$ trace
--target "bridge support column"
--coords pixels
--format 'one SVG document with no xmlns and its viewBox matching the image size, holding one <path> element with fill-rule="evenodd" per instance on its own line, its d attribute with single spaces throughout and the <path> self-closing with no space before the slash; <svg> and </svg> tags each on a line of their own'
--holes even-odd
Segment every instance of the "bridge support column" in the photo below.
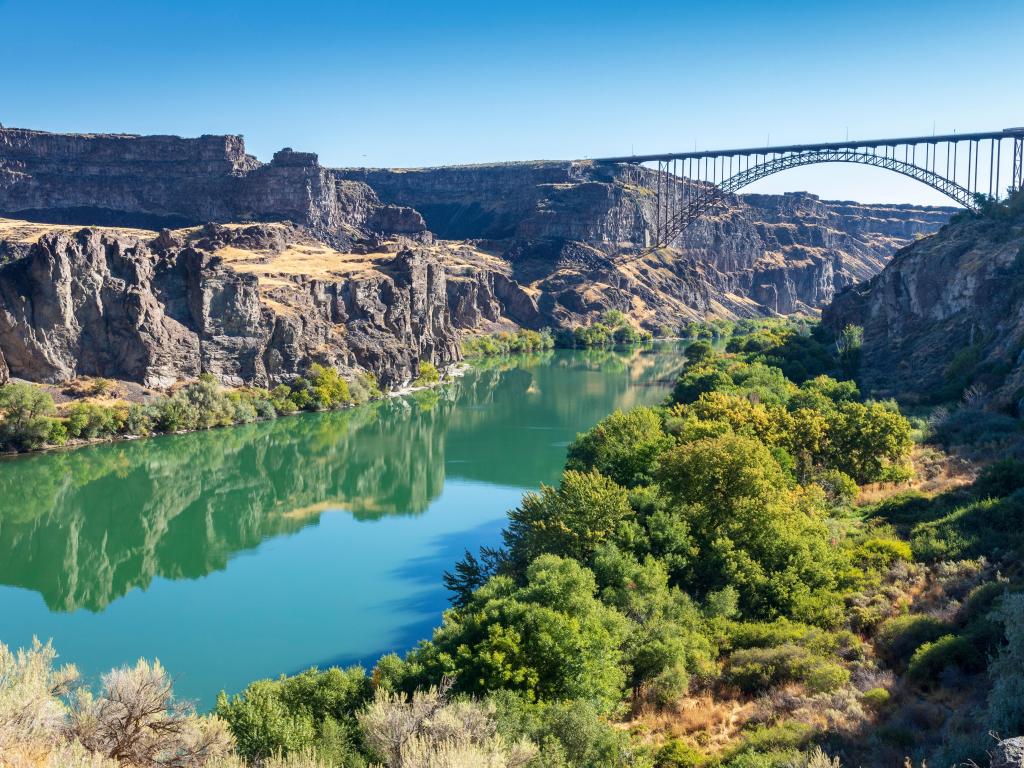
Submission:
<svg viewBox="0 0 1024 768">
<path fill-rule="evenodd" d="M 1014 140 L 1013 170 L 1011 181 L 1011 188 L 1013 192 L 1020 190 L 1024 185 L 1024 137 L 1017 136 Z"/>
</svg>

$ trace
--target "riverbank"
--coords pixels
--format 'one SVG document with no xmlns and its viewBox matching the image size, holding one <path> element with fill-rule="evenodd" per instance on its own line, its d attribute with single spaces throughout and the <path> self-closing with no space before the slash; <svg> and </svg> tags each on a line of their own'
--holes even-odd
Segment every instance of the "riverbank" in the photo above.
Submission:
<svg viewBox="0 0 1024 768">
<path fill-rule="evenodd" d="M 133 400 L 116 399 L 116 388 L 132 384 L 100 379 L 73 382 L 61 392 L 68 396 L 58 405 L 47 387 L 27 382 L 10 382 L 0 386 L 0 457 L 11 457 L 26 453 L 77 448 L 109 442 L 138 439 L 164 434 L 181 434 L 275 419 L 303 412 L 328 412 L 349 408 L 388 397 L 397 397 L 437 387 L 463 374 L 467 368 L 460 362 L 439 370 L 429 363 L 422 363 L 417 378 L 410 383 L 387 391 L 380 390 L 374 377 L 368 371 L 345 379 L 337 371 L 314 364 L 309 375 L 272 389 L 220 387 L 212 377 L 206 375 L 165 392 L 139 398 L 137 386 Z"/>
</svg>

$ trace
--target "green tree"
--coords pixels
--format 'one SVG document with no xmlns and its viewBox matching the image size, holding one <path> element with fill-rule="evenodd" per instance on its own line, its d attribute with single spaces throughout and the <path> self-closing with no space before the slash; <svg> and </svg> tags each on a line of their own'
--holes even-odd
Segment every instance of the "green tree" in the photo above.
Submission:
<svg viewBox="0 0 1024 768">
<path fill-rule="evenodd" d="M 700 597 L 732 585 L 738 591 L 740 610 L 749 617 L 772 618 L 783 615 L 815 619 L 835 585 L 836 557 L 819 507 L 824 496 L 791 487 L 791 482 L 766 446 L 753 438 L 727 434 L 679 446 L 663 458 L 658 476 L 662 487 L 670 496 L 673 512 L 686 521 L 696 552 L 679 580 L 681 588 Z"/>
<path fill-rule="evenodd" d="M 663 430 L 660 416 L 653 408 L 639 407 L 627 412 L 617 411 L 605 418 L 589 431 L 579 435 L 569 448 L 566 468 L 570 470 L 586 471 L 595 470 L 624 487 L 630 488 L 651 482 L 651 474 L 658 456 L 673 445 L 674 441 Z"/>
<path fill-rule="evenodd" d="M 595 564 L 595 573 L 599 584 L 602 602 L 615 608 L 629 620 L 629 634 L 623 648 L 634 703 L 638 703 L 648 687 L 657 704 L 667 704 L 688 692 L 690 675 L 696 672 L 708 672 L 713 666 L 713 651 L 701 613 L 689 597 L 678 589 L 669 586 L 668 571 L 663 563 L 648 555 L 642 564 L 633 557 L 610 545 L 598 552 Z"/>
<path fill-rule="evenodd" d="M 343 670 L 336 667 L 323 671 L 313 668 L 296 675 L 275 680 L 260 680 L 251 684 L 239 695 L 230 698 L 222 692 L 218 697 L 216 711 L 229 725 L 236 739 L 239 753 L 248 760 L 259 760 L 280 752 L 286 754 L 313 748 L 324 759 L 338 765 L 358 752 L 361 740 L 355 716 L 372 698 L 372 685 L 361 666 Z"/>
<path fill-rule="evenodd" d="M 911 426 L 895 406 L 876 402 L 867 405 L 849 401 L 840 406 L 836 417 L 830 426 L 830 446 L 829 465 L 851 476 L 858 483 L 906 479 L 910 471 L 906 462 L 912 447 Z"/>
<path fill-rule="evenodd" d="M 51 417 L 56 410 L 51 396 L 40 388 L 28 384 L 10 383 L 0 386 L 0 445 L 8 449 L 29 450 L 41 447 L 45 442 L 50 432 Z"/>
<path fill-rule="evenodd" d="M 843 328 L 836 340 L 836 348 L 844 373 L 851 378 L 855 375 L 859 367 L 864 335 L 863 327 L 857 325 L 849 324 Z"/>
<path fill-rule="evenodd" d="M 503 535 L 508 561 L 514 573 L 521 574 L 529 563 L 539 555 L 547 553 L 570 558 L 588 564 L 598 546 L 617 538 L 632 515 L 626 490 L 598 472 L 565 471 L 559 488 L 542 485 L 539 493 L 526 493 L 519 507 L 509 513 L 509 524 Z"/>
<path fill-rule="evenodd" d="M 582 698 L 595 700 L 608 710 L 618 701 L 625 680 L 620 649 L 627 632 L 627 622 L 620 614 L 597 600 L 594 575 L 577 562 L 552 555 L 542 555 L 528 566 L 524 585 L 518 588 L 510 577 L 496 576 L 474 593 L 466 607 L 448 610 L 430 642 L 423 643 L 408 656 L 408 665 L 417 671 L 422 685 L 451 675 L 458 690 L 476 694 L 502 689 L 517 690 L 535 701 Z"/>
<path fill-rule="evenodd" d="M 692 366 L 696 366 L 710 359 L 714 356 L 714 348 L 708 341 L 698 340 L 686 347 L 684 353 L 687 363 Z"/>
</svg>

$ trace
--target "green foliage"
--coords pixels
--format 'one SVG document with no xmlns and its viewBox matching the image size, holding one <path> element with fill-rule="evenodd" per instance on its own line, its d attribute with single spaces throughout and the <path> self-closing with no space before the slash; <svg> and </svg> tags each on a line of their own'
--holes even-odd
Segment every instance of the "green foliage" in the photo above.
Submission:
<svg viewBox="0 0 1024 768">
<path fill-rule="evenodd" d="M 466 607 L 448 610 L 432 639 L 411 652 L 407 660 L 413 675 L 422 681 L 434 681 L 450 675 L 458 690 L 479 695 L 501 689 L 519 691 L 531 700 L 591 699 L 607 710 L 618 702 L 625 679 L 622 669 L 621 647 L 627 632 L 627 623 L 621 615 L 597 600 L 594 575 L 574 561 L 544 554 L 530 564 L 523 586 L 517 586 L 509 577 L 497 576 L 475 592 Z"/>
<path fill-rule="evenodd" d="M 911 541 L 915 557 L 928 561 L 985 556 L 995 560 L 1006 558 L 1019 558 L 1024 552 L 1024 534 L 1020 522 L 1024 517 L 1024 490 L 1019 490 L 1006 497 L 968 501 L 936 519 L 919 523 L 911 530 Z"/>
<path fill-rule="evenodd" d="M 701 596 L 730 585 L 737 589 L 741 611 L 748 617 L 771 618 L 785 615 L 830 621 L 822 612 L 834 599 L 836 553 L 830 546 L 828 533 L 821 519 L 820 499 L 800 489 L 795 489 L 767 447 L 755 439 L 732 435 L 699 440 L 677 447 L 662 458 L 658 478 L 677 515 L 686 522 L 697 553 L 682 573 L 674 574 L 676 581 Z"/>
<path fill-rule="evenodd" d="M 702 614 L 690 598 L 680 590 L 669 586 L 667 569 L 664 564 L 649 556 L 642 563 L 612 546 L 606 546 L 598 554 L 594 567 L 602 601 L 629 618 L 629 633 L 624 646 L 624 660 L 629 671 L 629 683 L 635 701 L 642 695 L 660 705 L 666 705 L 678 699 L 688 691 L 691 675 L 708 676 L 713 668 L 714 652 Z"/>
<path fill-rule="evenodd" d="M 698 366 L 714 356 L 714 349 L 709 342 L 702 340 L 698 340 L 687 346 L 684 353 L 687 363 L 692 366 Z"/>
<path fill-rule="evenodd" d="M 603 347 L 626 344 L 633 344 L 650 341 L 653 337 L 649 331 L 636 329 L 624 314 L 617 310 L 608 310 L 602 315 L 601 319 L 587 326 L 579 326 L 570 331 L 566 330 L 560 331 L 555 340 L 557 346 L 571 348 L 582 348 Z"/>
<path fill-rule="evenodd" d="M 980 648 L 972 635 L 961 635 L 947 634 L 933 641 L 924 643 L 914 651 L 907 668 L 907 678 L 912 683 L 921 686 L 930 686 L 936 684 L 947 669 L 953 668 L 968 672 L 978 672 L 984 670 L 986 658 L 984 649 Z"/>
<path fill-rule="evenodd" d="M 885 688 L 879 687 L 875 687 L 864 692 L 861 697 L 862 703 L 871 710 L 877 712 L 883 710 L 889 703 L 891 699 L 891 694 Z"/>
<path fill-rule="evenodd" d="M 589 768 L 652 768 L 643 750 L 633 745 L 628 734 L 609 723 L 595 702 L 582 700 L 532 702 L 510 692 L 499 692 L 491 695 L 490 699 L 496 706 L 500 730 L 509 743 L 525 737 L 539 746 L 540 753 L 531 764 L 531 768 L 576 768 L 582 766 Z"/>
<path fill-rule="evenodd" d="M 544 329 L 539 332 L 525 329 L 518 329 L 514 333 L 506 331 L 487 335 L 470 336 L 463 339 L 461 345 L 464 358 L 470 358 L 514 354 L 530 353 L 543 351 L 554 347 L 554 338 L 550 330 Z"/>
<path fill-rule="evenodd" d="M 107 404 L 91 402 L 74 402 L 58 417 L 52 399 L 44 389 L 26 384 L 0 385 L 0 449 L 31 450 L 47 445 L 63 445 L 70 439 L 90 440 L 114 437 L 118 435 L 145 436 L 160 432 L 195 431 L 274 418 L 301 410 L 330 410 L 378 398 L 382 394 L 372 374 L 364 373 L 348 381 L 335 369 L 313 364 L 308 378 L 298 377 L 290 384 L 280 384 L 271 392 L 257 388 L 227 390 L 219 386 L 214 377 L 207 374 L 164 397 L 145 404 Z"/>
<path fill-rule="evenodd" d="M 777 647 L 743 649 L 733 652 L 727 661 L 722 673 L 722 680 L 746 693 L 759 693 L 785 683 L 802 683 L 813 693 L 829 692 L 849 682 L 849 671 L 836 662 L 813 653 L 807 649 L 790 643 L 786 643 Z"/>
<path fill-rule="evenodd" d="M 891 664 L 896 665 L 906 664 L 917 649 L 926 643 L 935 641 L 950 631 L 950 624 L 934 617 L 925 615 L 901 615 L 885 621 L 879 628 L 875 638 L 876 648 L 879 654 Z"/>
<path fill-rule="evenodd" d="M 414 386 L 430 386 L 440 381 L 440 373 L 434 364 L 429 361 L 423 361 L 418 364 L 418 374 L 413 383 Z"/>
<path fill-rule="evenodd" d="M 851 378 L 855 375 L 859 366 L 864 334 L 863 327 L 851 324 L 844 327 L 836 341 L 836 347 L 841 365 L 845 374 Z"/>
<path fill-rule="evenodd" d="M 56 411 L 51 395 L 39 388 L 31 385 L 18 383 L 9 383 L 0 386 L 0 448 L 10 450 L 31 450 L 41 447 L 46 441 L 51 432 L 51 416 Z"/>
<path fill-rule="evenodd" d="M 674 739 L 668 742 L 659 749 L 655 757 L 655 768 L 699 768 L 708 762 L 708 757 L 699 750 L 678 739 Z"/>
<path fill-rule="evenodd" d="M 1024 732 L 1024 594 L 1017 593 L 1005 597 L 993 615 L 1003 629 L 1003 640 L 989 669 L 992 687 L 988 697 L 988 725 L 998 734 L 1018 734 Z"/>
<path fill-rule="evenodd" d="M 325 367 L 319 364 L 313 364 L 310 371 L 310 378 L 312 407 L 318 410 L 328 410 L 335 409 L 352 402 L 348 384 L 335 369 Z M 423 375 L 423 362 L 419 373 Z"/>
<path fill-rule="evenodd" d="M 503 535 L 508 558 L 516 573 L 522 573 L 535 557 L 547 553 L 572 558 L 585 564 L 590 564 L 598 547 L 617 538 L 631 514 L 627 491 L 599 473 L 567 470 L 558 489 L 543 484 L 539 492 L 525 494 L 520 506 L 509 513 L 509 524 Z"/>
<path fill-rule="evenodd" d="M 124 427 L 127 420 L 127 410 L 105 406 L 93 403 L 75 403 L 66 412 L 66 418 L 65 425 L 68 437 L 72 438 L 91 439 L 110 437 L 120 432 Z"/>
<path fill-rule="evenodd" d="M 294 676 L 253 682 L 239 695 L 230 698 L 222 692 L 217 700 L 216 713 L 228 723 L 236 739 L 238 752 L 251 761 L 279 753 L 287 754 L 312 749 L 322 758 L 339 764 L 358 752 L 361 740 L 355 718 L 356 714 L 372 697 L 371 685 L 362 668 L 355 667 L 347 670 L 333 668 L 323 671 L 311 669 Z"/>
<path fill-rule="evenodd" d="M 664 432 L 660 415 L 653 409 L 640 407 L 626 412 L 616 411 L 588 432 L 580 434 L 569 447 L 566 468 L 570 470 L 587 471 L 597 471 L 624 487 L 630 488 L 651 482 L 651 473 L 659 455 L 671 447 L 674 442 L 671 437 Z"/>
</svg>

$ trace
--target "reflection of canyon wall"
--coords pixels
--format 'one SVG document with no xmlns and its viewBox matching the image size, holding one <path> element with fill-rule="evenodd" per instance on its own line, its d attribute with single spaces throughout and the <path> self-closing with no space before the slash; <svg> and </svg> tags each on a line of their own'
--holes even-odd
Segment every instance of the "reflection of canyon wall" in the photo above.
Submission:
<svg viewBox="0 0 1024 768">
<path fill-rule="evenodd" d="M 72 610 L 83 606 L 97 611 L 135 587 L 146 587 L 154 577 L 195 578 L 225 567 L 232 553 L 257 546 L 263 539 L 293 532 L 316 520 L 324 509 L 348 509 L 360 517 L 423 511 L 440 492 L 444 481 L 443 454 L 445 404 L 426 412 L 401 401 L 380 406 L 188 435 L 23 459 L 0 463 L 0 582 L 40 591 L 51 609 Z"/>
</svg>

